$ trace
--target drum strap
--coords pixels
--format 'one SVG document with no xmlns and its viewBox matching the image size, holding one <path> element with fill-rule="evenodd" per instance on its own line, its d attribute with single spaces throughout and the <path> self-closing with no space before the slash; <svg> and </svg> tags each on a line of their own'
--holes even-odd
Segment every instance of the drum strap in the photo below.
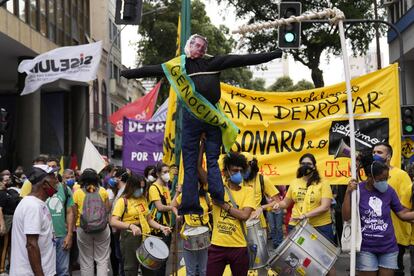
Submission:
<svg viewBox="0 0 414 276">
<path fill-rule="evenodd" d="M 257 252 L 256 245 L 254 244 L 249 244 L 249 240 L 248 242 L 246 231 L 244 227 L 245 227 L 242 221 L 240 220 L 239 220 L 242 232 L 245 239 L 247 245 L 247 249 L 249 257 L 249 267 L 252 268 L 255 262 Z M 226 186 L 224 186 L 225 189 L 228 194 L 230 200 L 234 208 L 238 209 L 238 207 L 231 193 L 230 189 Z"/>
<path fill-rule="evenodd" d="M 238 209 L 238 207 L 231 193 L 230 189 L 226 186 L 224 186 L 225 189 L 234 208 Z M 241 227 L 241 229 L 246 241 L 246 243 L 248 242 L 247 237 L 247 236 L 244 226 L 243 222 L 240 220 L 239 220 Z"/>
</svg>

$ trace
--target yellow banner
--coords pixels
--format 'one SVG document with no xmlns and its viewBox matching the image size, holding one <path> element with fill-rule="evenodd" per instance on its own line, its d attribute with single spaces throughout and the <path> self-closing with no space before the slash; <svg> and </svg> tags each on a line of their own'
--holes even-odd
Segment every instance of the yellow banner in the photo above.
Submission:
<svg viewBox="0 0 414 276">
<path fill-rule="evenodd" d="M 175 164 L 175 131 L 176 123 L 177 101 L 177 97 L 172 87 L 170 87 L 169 94 L 169 98 L 167 115 L 165 131 L 163 145 L 163 162 L 169 165 Z M 176 49 L 176 56 L 180 56 L 181 24 L 181 16 L 179 16 L 178 19 Z M 181 173 L 182 170 L 180 168 L 180 175 Z"/>
<path fill-rule="evenodd" d="M 333 158 L 342 139 L 349 146 L 349 128 L 347 110 L 347 97 L 345 83 L 316 89 L 294 92 L 261 92 L 243 89 L 221 83 L 222 92 L 221 103 L 224 113 L 242 130 L 231 150 L 250 152 L 258 158 L 262 173 L 270 177 L 273 184 L 287 185 L 295 178 L 300 156 L 306 153 L 311 153 L 316 156 L 318 172 L 331 184 L 346 184 L 351 175 L 349 158 Z M 368 149 L 378 142 L 389 142 L 395 152 L 390 164 L 400 167 L 401 155 L 400 111 L 398 77 L 398 67 L 396 63 L 381 70 L 351 80 L 355 121 L 356 150 Z"/>
</svg>

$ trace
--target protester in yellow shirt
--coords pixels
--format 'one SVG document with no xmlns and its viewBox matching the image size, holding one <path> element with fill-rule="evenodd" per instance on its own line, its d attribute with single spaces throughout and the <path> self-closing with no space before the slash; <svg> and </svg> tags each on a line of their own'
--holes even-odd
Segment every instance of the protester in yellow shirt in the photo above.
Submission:
<svg viewBox="0 0 414 276">
<path fill-rule="evenodd" d="M 105 215 L 107 216 L 110 210 L 110 206 L 106 190 L 100 186 L 101 181 L 96 171 L 89 168 L 83 171 L 79 180 L 81 187 L 74 192 L 73 198 L 77 211 L 77 218 L 76 222 L 77 230 L 77 241 L 79 252 L 79 259 L 82 275 L 94 275 L 94 260 L 96 263 L 97 271 L 97 275 L 106 275 L 107 271 L 110 254 L 110 231 L 108 225 L 106 225 L 105 229 L 99 232 L 93 233 L 87 233 L 80 225 L 80 219 L 83 214 L 83 208 L 84 202 L 87 197 L 86 193 L 93 193 L 98 191 L 99 195 L 102 200 L 105 207 Z"/>
<path fill-rule="evenodd" d="M 412 185 L 411 179 L 407 173 L 399 168 L 390 166 L 390 163 L 393 152 L 392 147 L 386 143 L 378 143 L 373 147 L 374 160 L 385 163 L 390 169 L 389 174 L 388 184 L 395 190 L 400 201 L 403 206 L 408 209 L 411 209 Z M 396 276 L 404 276 L 404 270 L 403 257 L 407 248 L 410 244 L 410 240 L 412 228 L 411 223 L 400 220 L 394 212 L 391 212 L 391 217 L 399 250 L 398 257 L 398 270 L 394 272 Z"/>
<path fill-rule="evenodd" d="M 252 188 L 253 188 L 255 201 L 255 211 L 252 213 L 250 218 L 255 219 L 260 218 L 262 228 L 267 228 L 266 221 L 262 211 L 272 207 L 275 203 L 280 201 L 278 195 L 279 193 L 275 186 L 271 184 L 271 183 L 267 176 L 259 174 L 258 160 L 251 154 L 247 152 L 241 152 L 246 158 L 248 166 L 243 176 L 244 180 L 244 184 Z M 266 202 L 266 198 L 270 199 L 269 203 Z"/>
<path fill-rule="evenodd" d="M 309 153 L 305 153 L 299 160 L 299 167 L 297 171 L 297 178 L 291 182 L 285 198 L 280 202 L 275 204 L 274 207 L 276 210 L 280 208 L 285 209 L 289 207 L 293 204 L 292 215 L 288 228 L 290 232 L 301 220 L 308 219 L 310 224 L 313 226 L 327 238 L 333 242 L 334 242 L 334 237 L 330 210 L 333 197 L 331 188 L 329 184 L 322 180 L 317 169 L 315 157 Z M 335 275 L 334 267 L 327 275 Z"/>
<path fill-rule="evenodd" d="M 152 218 L 157 222 L 163 225 L 171 226 L 171 215 L 172 209 L 170 192 L 168 186 L 167 186 L 170 179 L 169 166 L 161 162 L 156 164 L 155 168 L 157 179 L 149 188 L 148 196 L 149 198 L 149 206 Z M 171 235 L 166 235 L 158 230 L 154 230 L 154 235 L 160 236 L 169 248 L 171 243 Z M 165 262 L 161 269 L 157 271 L 157 275 L 164 276 L 166 267 Z"/>
<path fill-rule="evenodd" d="M 138 249 L 146 235 L 150 235 L 150 227 L 161 230 L 166 236 L 170 233 L 171 229 L 154 221 L 149 214 L 148 204 L 144 194 L 144 189 L 141 185 L 141 182 L 145 180 L 140 176 L 132 174 L 126 182 L 125 189 L 121 197 L 116 202 L 112 213 L 111 222 L 111 226 L 121 231 L 120 236 L 120 241 L 121 253 L 123 257 L 125 276 L 136 276 L 138 269 L 139 263 L 136 257 L 136 250 Z M 143 275 L 151 274 L 152 272 L 142 266 L 141 268 Z"/>
<path fill-rule="evenodd" d="M 242 184 L 243 180 L 242 174 L 247 168 L 247 162 L 245 157 L 239 153 L 232 152 L 224 157 L 223 161 L 225 189 L 224 203 L 215 203 L 213 206 L 213 228 L 211 244 L 208 251 L 207 275 L 217 276 L 222 275 L 226 265 L 229 264 L 233 275 L 247 275 L 249 267 L 249 259 L 248 255 L 247 242 L 245 237 L 246 229 L 245 221 L 248 220 L 256 205 L 255 205 L 253 189 Z"/>
</svg>

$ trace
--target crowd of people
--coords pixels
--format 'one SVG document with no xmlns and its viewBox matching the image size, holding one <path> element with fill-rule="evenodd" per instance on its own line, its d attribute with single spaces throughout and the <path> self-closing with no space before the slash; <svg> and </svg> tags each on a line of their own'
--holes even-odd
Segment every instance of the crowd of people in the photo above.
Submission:
<svg viewBox="0 0 414 276">
<path fill-rule="evenodd" d="M 60 175 L 58 159 L 42 155 L 35 159 L 32 168 L 26 172 L 19 165 L 13 173 L 4 169 L 0 175 L 0 228 L 1 242 L 0 275 L 70 275 L 73 270 L 80 270 L 81 275 L 107 275 L 111 267 L 114 275 L 166 275 L 166 261 L 155 269 L 138 261 L 137 252 L 148 237 L 155 237 L 172 250 L 177 250 L 171 247 L 173 230 L 180 234 L 184 243 L 189 229 L 202 226 L 210 238 L 207 246 L 194 249 L 184 246 L 183 255 L 187 275 L 221 275 L 228 264 L 233 275 L 246 275 L 251 267 L 246 232 L 246 222 L 255 219 L 260 221 L 260 227 L 268 236 L 271 246 L 275 249 L 279 247 L 288 233 L 302 220 L 306 220 L 318 231 L 333 243 L 339 245 L 333 219 L 333 205 L 342 203 L 327 181 L 319 175 L 316 158 L 308 152 L 299 159 L 296 176 L 288 186 L 276 186 L 259 173 L 260 165 L 256 157 L 248 153 L 231 152 L 223 156 L 221 165 L 224 188 L 224 201 L 217 201 L 208 194 L 208 175 L 203 166 L 204 139 L 202 138 L 197 163 L 198 198 L 203 212 L 181 215 L 178 211 L 183 198 L 180 184 L 173 188 L 173 180 L 178 174 L 177 167 L 159 162 L 146 168 L 142 175 L 132 172 L 127 168 L 109 165 L 99 173 L 90 168 L 80 172 L 65 168 Z M 412 239 L 411 223 L 414 219 L 414 214 L 411 210 L 412 182 L 409 175 L 403 170 L 390 166 L 392 148 L 387 144 L 379 144 L 370 152 L 362 152 L 358 158 L 358 164 L 365 177 L 362 182 L 351 178 L 344 194 L 342 209 L 342 220 L 349 220 L 351 215 L 351 192 L 358 189 L 362 240 L 356 264 L 360 275 L 404 275 L 403 256 Z M 327 275 L 336 275 L 334 266 Z"/>
</svg>

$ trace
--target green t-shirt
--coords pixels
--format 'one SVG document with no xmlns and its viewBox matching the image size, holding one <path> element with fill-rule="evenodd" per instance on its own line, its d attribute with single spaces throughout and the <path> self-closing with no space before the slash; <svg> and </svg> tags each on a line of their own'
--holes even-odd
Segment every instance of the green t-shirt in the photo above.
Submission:
<svg viewBox="0 0 414 276">
<path fill-rule="evenodd" d="M 47 199 L 46 203 L 48 207 L 52 217 L 52 221 L 56 237 L 65 237 L 67 233 L 66 222 L 66 215 L 64 206 L 65 200 L 65 194 L 64 189 L 61 183 L 58 186 L 58 192 L 53 195 L 52 197 Z M 70 208 L 74 205 L 73 196 L 71 190 L 67 186 L 67 193 L 68 197 L 66 203 L 66 209 Z"/>
</svg>

